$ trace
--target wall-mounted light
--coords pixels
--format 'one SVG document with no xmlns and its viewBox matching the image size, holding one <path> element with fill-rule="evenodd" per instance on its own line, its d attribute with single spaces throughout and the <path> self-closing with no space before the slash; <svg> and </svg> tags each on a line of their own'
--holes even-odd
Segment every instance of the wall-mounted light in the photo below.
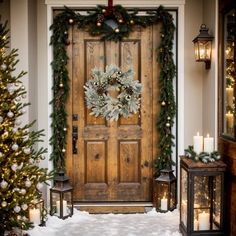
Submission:
<svg viewBox="0 0 236 236">
<path fill-rule="evenodd" d="M 196 61 L 201 62 L 205 62 L 206 64 L 206 69 L 210 69 L 211 62 L 212 44 L 213 37 L 208 33 L 208 29 L 205 24 L 202 24 L 200 28 L 200 34 L 193 40 L 195 51 L 195 57 Z"/>
</svg>

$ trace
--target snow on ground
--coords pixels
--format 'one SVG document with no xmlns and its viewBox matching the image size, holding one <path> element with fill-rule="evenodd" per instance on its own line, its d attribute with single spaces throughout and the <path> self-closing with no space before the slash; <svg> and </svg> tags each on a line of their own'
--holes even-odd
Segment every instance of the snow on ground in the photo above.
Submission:
<svg viewBox="0 0 236 236">
<path fill-rule="evenodd" d="M 27 232 L 32 236 L 145 236 L 181 236 L 178 229 L 179 227 L 179 212 L 180 211 L 176 210 L 172 212 L 162 213 L 157 213 L 154 208 L 153 210 L 145 214 L 90 214 L 87 212 L 75 210 L 74 215 L 66 220 L 62 220 L 54 216 L 48 216 L 48 219 L 46 223 L 46 227 L 41 227 L 37 226 Z"/>
</svg>

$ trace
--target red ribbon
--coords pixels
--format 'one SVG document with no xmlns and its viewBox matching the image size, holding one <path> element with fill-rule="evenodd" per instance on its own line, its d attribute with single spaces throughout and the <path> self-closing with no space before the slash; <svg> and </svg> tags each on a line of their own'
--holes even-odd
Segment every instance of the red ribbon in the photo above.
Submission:
<svg viewBox="0 0 236 236">
<path fill-rule="evenodd" d="M 108 10 L 110 10 L 111 11 L 113 7 L 113 0 L 108 0 Z"/>
</svg>

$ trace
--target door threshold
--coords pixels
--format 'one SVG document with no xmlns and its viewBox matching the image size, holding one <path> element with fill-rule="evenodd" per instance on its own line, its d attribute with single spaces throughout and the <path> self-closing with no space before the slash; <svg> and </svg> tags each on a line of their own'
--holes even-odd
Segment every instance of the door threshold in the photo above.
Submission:
<svg viewBox="0 0 236 236">
<path fill-rule="evenodd" d="M 151 210 L 153 206 L 152 202 L 74 202 L 74 207 L 82 211 L 86 211 L 90 213 L 96 214 L 113 213 L 120 213 L 124 214 L 129 213 L 146 213 Z"/>
</svg>

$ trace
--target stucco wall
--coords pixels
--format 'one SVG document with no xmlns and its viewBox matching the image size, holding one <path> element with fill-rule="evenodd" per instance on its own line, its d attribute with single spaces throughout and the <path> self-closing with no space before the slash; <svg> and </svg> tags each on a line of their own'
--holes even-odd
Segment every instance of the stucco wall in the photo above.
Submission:
<svg viewBox="0 0 236 236">
<path fill-rule="evenodd" d="M 216 128 L 217 126 L 216 99 L 217 83 L 216 68 L 215 64 L 217 63 L 216 59 L 215 40 L 213 42 L 213 51 L 211 68 L 206 71 L 204 62 L 195 62 L 194 53 L 194 49 L 192 41 L 199 33 L 199 30 L 202 23 L 206 24 L 209 29 L 209 33 L 215 36 L 216 21 L 215 12 L 217 0 L 186 0 L 185 9 L 185 76 L 185 89 L 184 87 L 185 95 L 185 132 L 184 136 L 185 142 L 185 147 L 193 143 L 193 137 L 198 131 L 205 136 L 209 133 L 213 137 L 217 138 L 217 132 Z"/>
<path fill-rule="evenodd" d="M 186 0 L 185 9 L 185 52 L 184 57 L 185 69 L 184 73 L 185 79 L 185 89 L 184 87 L 185 95 L 184 103 L 185 107 L 185 130 L 184 137 L 185 143 L 185 148 L 189 145 L 193 143 L 193 135 L 197 133 L 198 130 L 201 134 L 203 131 L 203 115 L 202 106 L 203 92 L 202 88 L 203 84 L 203 75 L 202 77 L 203 69 L 203 64 L 195 62 L 194 53 L 194 46 L 192 41 L 196 36 L 199 32 L 200 25 L 202 24 L 203 8 L 203 0 Z"/>
<path fill-rule="evenodd" d="M 203 127 L 204 135 L 209 134 L 217 139 L 217 68 L 216 64 L 218 63 L 217 50 L 217 34 L 216 29 L 217 31 L 216 22 L 217 18 L 215 9 L 216 9 L 216 0 L 208 0 L 203 2 L 203 23 L 205 23 L 209 29 L 209 33 L 214 37 L 212 48 L 212 61 L 210 70 L 203 69 L 203 98 L 202 102 L 203 120 Z M 216 140 L 214 144 L 217 144 Z"/>
</svg>

